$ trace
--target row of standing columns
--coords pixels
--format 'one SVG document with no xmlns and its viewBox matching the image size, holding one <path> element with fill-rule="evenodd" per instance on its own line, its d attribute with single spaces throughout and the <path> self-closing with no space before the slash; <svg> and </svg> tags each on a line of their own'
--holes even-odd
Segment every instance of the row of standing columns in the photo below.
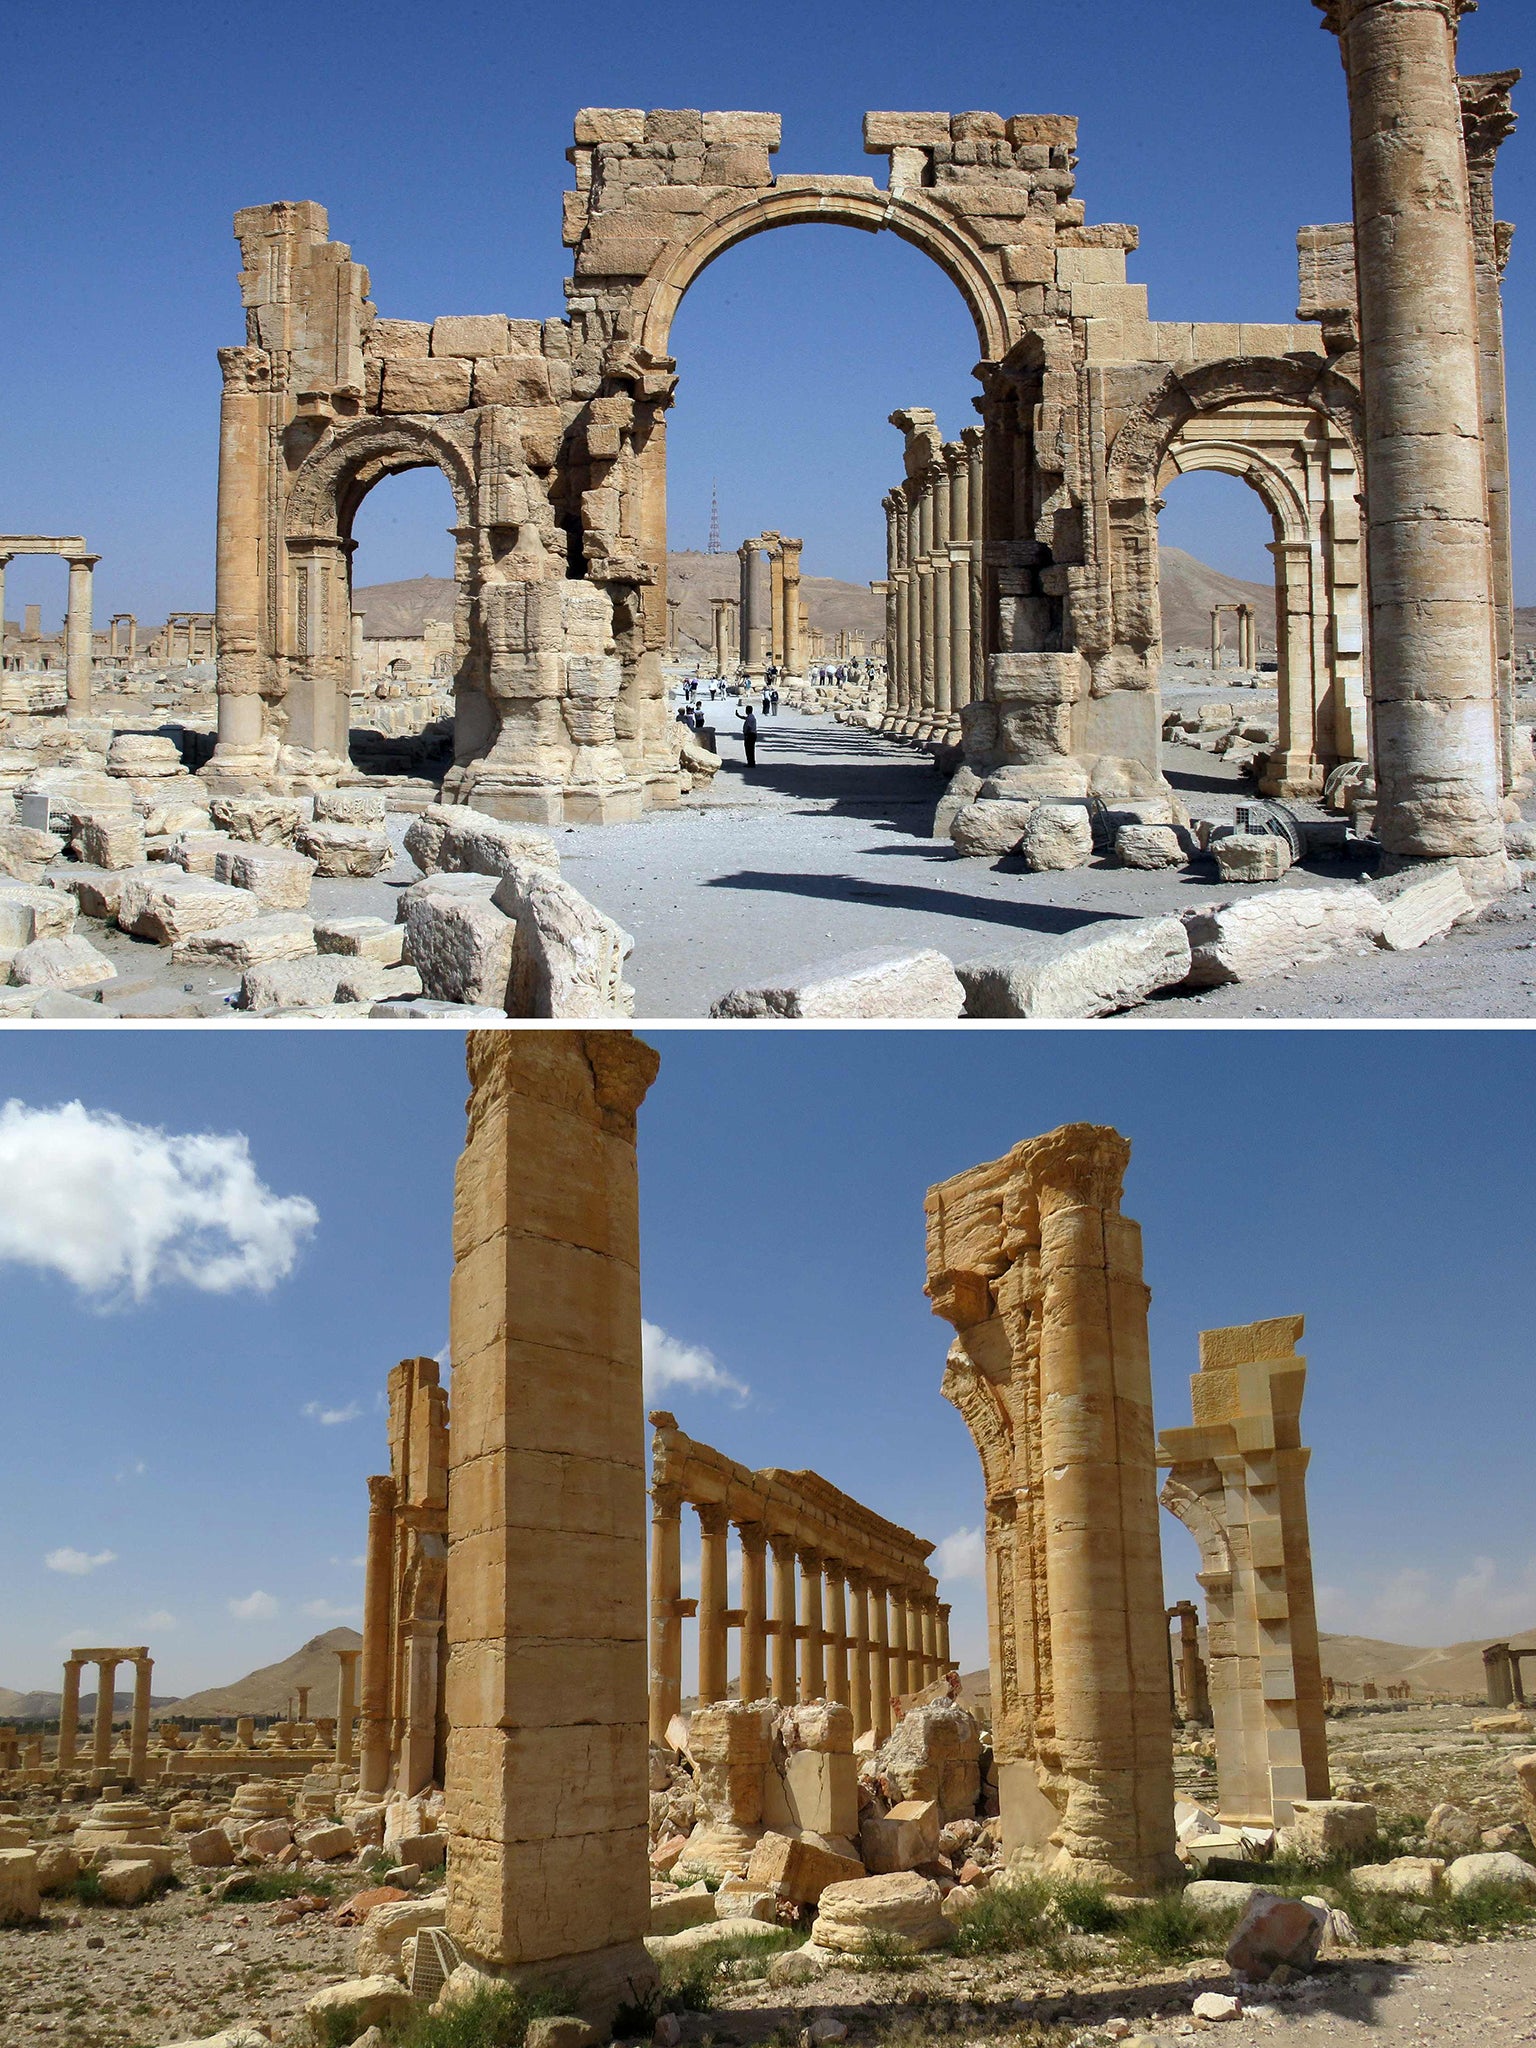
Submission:
<svg viewBox="0 0 1536 2048">
<path fill-rule="evenodd" d="M 962 710 L 984 697 L 982 428 L 976 427 L 937 448 L 934 459 L 883 499 L 887 523 L 886 627 L 888 686 L 882 729 L 898 737 L 950 746 L 960 741 Z"/>
<path fill-rule="evenodd" d="M 750 676 L 761 677 L 769 665 L 790 676 L 805 675 L 805 620 L 800 596 L 802 540 L 770 532 L 744 540 L 738 552 L 740 568 L 739 645 L 735 654 Z M 723 604 L 720 600 L 715 613 L 715 663 L 722 673 Z"/>
<path fill-rule="evenodd" d="M 1238 632 L 1237 665 L 1240 670 L 1254 670 L 1257 656 L 1256 611 L 1250 603 L 1216 604 L 1211 607 L 1210 642 L 1210 665 L 1213 671 L 1221 668 L 1223 649 L 1223 617 L 1230 612 L 1236 616 Z"/>
<path fill-rule="evenodd" d="M 135 1672 L 129 1739 L 129 1775 L 137 1781 L 147 1772 L 153 1662 L 146 1649 L 73 1652 L 65 1663 L 61 1704 L 58 1761 L 61 1770 L 75 1765 L 79 1747 L 80 1695 L 81 1670 L 86 1663 L 94 1663 L 99 1671 L 91 1748 L 91 1768 L 101 1772 L 110 1768 L 115 1704 L 116 1673 L 121 1663 L 132 1662 Z"/>
<path fill-rule="evenodd" d="M 69 716 L 76 717 L 89 715 L 91 699 L 91 671 L 93 644 L 93 572 L 100 555 L 72 553 L 65 556 L 68 566 L 68 592 L 65 631 L 66 690 Z M 0 622 L 3 622 L 5 569 L 18 553 L 54 552 L 50 549 L 18 547 L 15 552 L 0 552 Z"/>
<path fill-rule="evenodd" d="M 894 1584 L 745 1518 L 733 1523 L 723 1504 L 695 1504 L 701 1532 L 700 1594 L 697 1601 L 681 1598 L 681 1495 L 674 1488 L 653 1488 L 651 1567 L 651 1653 L 650 1718 L 652 1739 L 661 1741 L 682 1703 L 682 1622 L 698 1616 L 698 1699 L 709 1704 L 729 1697 L 729 1632 L 740 1633 L 739 1698 L 773 1697 L 784 1703 L 824 1698 L 850 1706 L 857 1731 L 872 1729 L 882 1741 L 892 1726 L 892 1701 L 930 1685 L 950 1670 L 949 1605 L 938 1601 L 931 1588 Z M 733 1525 L 740 1543 L 742 1606 L 732 1609 L 728 1597 L 728 1542 Z M 772 1556 L 772 1612 L 767 1583 Z"/>
</svg>

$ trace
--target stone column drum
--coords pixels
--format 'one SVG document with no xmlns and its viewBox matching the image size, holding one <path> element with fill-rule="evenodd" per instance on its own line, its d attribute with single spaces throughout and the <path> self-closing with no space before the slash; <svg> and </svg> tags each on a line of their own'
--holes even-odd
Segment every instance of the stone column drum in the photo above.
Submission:
<svg viewBox="0 0 1536 2048">
<path fill-rule="evenodd" d="M 338 1771 L 351 1771 L 356 1761 L 355 1729 L 358 1667 L 361 1650 L 345 1649 L 338 1651 L 338 1683 L 334 1761 Z"/>
<path fill-rule="evenodd" d="M 81 1659 L 72 1657 L 65 1662 L 62 1689 L 57 1763 L 61 1771 L 73 1765 L 77 1752 L 79 1726 Z"/>
<path fill-rule="evenodd" d="M 137 1784 L 147 1775 L 152 1686 L 153 1660 L 146 1655 L 134 1657 L 134 1684 L 129 1743 L 129 1775 Z"/>
<path fill-rule="evenodd" d="M 701 1533 L 701 1568 L 698 1616 L 698 1684 L 700 1701 L 706 1705 L 723 1701 L 727 1695 L 728 1673 L 728 1600 L 727 1511 L 722 1504 L 701 1505 L 697 1510 Z"/>
<path fill-rule="evenodd" d="M 681 1711 L 682 1692 L 681 1541 L 681 1495 L 675 1487 L 656 1486 L 652 1491 L 651 1555 L 650 1698 L 650 1740 L 664 1743 L 669 1722 Z"/>
<path fill-rule="evenodd" d="M 115 1702 L 115 1685 L 118 1659 L 97 1659 L 98 1685 L 92 1733 L 93 1743 L 92 1763 L 96 1771 L 106 1771 L 110 1763 Z"/>
<path fill-rule="evenodd" d="M 471 1961 L 503 1977 L 568 1986 L 583 2015 L 607 2027 L 620 2001 L 644 1997 L 656 1974 L 642 1943 L 649 1926 L 644 1400 L 642 1385 L 635 1115 L 659 1065 L 656 1053 L 625 1032 L 471 1033 L 468 1137 L 456 1176 L 451 1334 L 455 1372 L 449 1510 L 446 1810 L 451 1818 L 447 1930 Z"/>
<path fill-rule="evenodd" d="M 775 1534 L 768 1539 L 773 1561 L 774 1606 L 771 1689 L 773 1698 L 786 1705 L 794 1703 L 797 1697 L 795 1551 L 792 1537 Z"/>
<path fill-rule="evenodd" d="M 366 1553 L 363 1644 L 361 1654 L 360 1791 L 381 1794 L 387 1790 L 391 1750 L 390 1699 L 392 1615 L 391 1610 L 396 1489 L 389 1475 L 369 1477 L 369 1510 Z"/>
<path fill-rule="evenodd" d="M 745 1702 L 765 1697 L 768 1691 L 767 1658 L 766 1532 L 760 1523 L 743 1522 L 737 1525 L 742 1561 L 742 1596 L 743 1612 L 739 1698 Z"/>
<path fill-rule="evenodd" d="M 66 652 L 66 685 L 69 717 L 87 717 L 91 707 L 92 620 L 93 600 L 93 570 L 100 556 L 70 556 L 68 563 L 68 594 L 65 630 Z"/>
<path fill-rule="evenodd" d="M 1468 176 L 1456 75 L 1456 27 L 1473 0 L 1314 0 L 1340 40 L 1349 93 L 1362 366 L 1378 834 L 1388 852 L 1401 858 L 1502 856 L 1504 843 L 1497 729 L 1493 578 L 1480 384 L 1478 297 Z"/>
</svg>

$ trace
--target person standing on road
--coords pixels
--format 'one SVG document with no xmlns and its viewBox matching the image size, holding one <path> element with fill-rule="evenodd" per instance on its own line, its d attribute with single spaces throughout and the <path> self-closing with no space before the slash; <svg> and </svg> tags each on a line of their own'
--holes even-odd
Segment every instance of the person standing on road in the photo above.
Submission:
<svg viewBox="0 0 1536 2048">
<path fill-rule="evenodd" d="M 741 734 L 748 768 L 755 768 L 755 754 L 758 728 L 756 716 L 748 702 L 742 721 Z"/>
</svg>

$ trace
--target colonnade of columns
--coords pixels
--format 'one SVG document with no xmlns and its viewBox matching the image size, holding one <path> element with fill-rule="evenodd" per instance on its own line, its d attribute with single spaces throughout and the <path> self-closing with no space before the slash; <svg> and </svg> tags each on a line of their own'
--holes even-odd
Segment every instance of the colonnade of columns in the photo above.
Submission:
<svg viewBox="0 0 1536 2048">
<path fill-rule="evenodd" d="M 91 693 L 93 570 L 101 556 L 86 552 L 82 537 L 57 538 L 36 536 L 0 535 L 0 625 L 4 617 L 4 570 L 19 555 L 61 555 L 68 565 L 68 591 L 65 627 L 65 658 L 68 713 L 72 718 L 89 714 Z"/>
<path fill-rule="evenodd" d="M 137 620 L 134 614 L 116 614 L 110 619 L 108 633 L 108 652 L 110 658 L 133 657 L 137 652 Z"/>
<path fill-rule="evenodd" d="M 734 656 L 752 677 L 760 677 L 770 664 L 791 677 L 805 675 L 807 623 L 800 595 L 802 540 L 770 532 L 744 540 L 739 549 L 740 569 L 739 643 Z M 721 612 L 730 600 L 715 600 L 715 655 L 717 670 L 724 674 Z"/>
<path fill-rule="evenodd" d="M 1210 665 L 1213 671 L 1220 669 L 1223 650 L 1223 618 L 1227 613 L 1235 614 L 1238 631 L 1238 668 L 1251 671 L 1255 667 L 1257 650 L 1255 609 L 1250 603 L 1212 605 L 1211 610 L 1210 641 Z"/>
<path fill-rule="evenodd" d="M 1193 1601 L 1183 1600 L 1167 1610 L 1169 1624 L 1177 1626 L 1177 1643 L 1170 1633 L 1170 1672 L 1171 1690 L 1176 1717 L 1182 1721 L 1209 1724 L 1210 1706 L 1206 1665 L 1199 1648 L 1199 1613 Z"/>
<path fill-rule="evenodd" d="M 824 1698 L 850 1706 L 857 1732 L 872 1729 L 882 1741 L 891 1729 L 891 1702 L 929 1686 L 950 1669 L 949 1604 L 938 1601 L 933 1582 L 907 1583 L 886 1579 L 747 1516 L 732 1516 L 722 1502 L 687 1502 L 697 1513 L 701 1542 L 700 1592 L 697 1600 L 681 1598 L 681 1488 L 663 1483 L 652 1487 L 650 1724 L 652 1739 L 660 1742 L 682 1703 L 682 1623 L 698 1618 L 698 1698 L 705 1703 L 723 1701 L 730 1691 L 730 1633 L 739 1635 L 738 1695 L 743 1701 L 771 1696 L 784 1703 Z M 732 1608 L 728 1598 L 728 1545 L 733 1528 L 741 1548 L 741 1607 Z"/>
<path fill-rule="evenodd" d="M 898 737 L 947 745 L 959 743 L 963 708 L 984 697 L 982 428 L 967 428 L 958 441 L 939 444 L 931 426 L 932 414 L 909 411 L 891 415 L 908 436 L 908 478 L 882 501 L 887 523 L 886 633 L 887 705 L 881 728 Z M 914 466 L 915 445 L 931 457 Z"/>
<path fill-rule="evenodd" d="M 712 661 L 714 673 L 718 676 L 724 676 L 734 668 L 738 659 L 738 601 L 730 598 L 715 598 L 711 600 Z"/>
<path fill-rule="evenodd" d="M 117 1669 L 125 1662 L 133 1664 L 135 1676 L 129 1731 L 129 1777 L 142 1780 L 147 1768 L 153 1662 L 145 1647 L 72 1650 L 64 1666 L 57 1762 L 61 1771 L 75 1765 L 79 1752 L 81 1673 L 84 1664 L 94 1663 L 98 1670 L 96 1703 L 91 1736 L 91 1769 L 106 1772 L 111 1762 Z"/>
</svg>

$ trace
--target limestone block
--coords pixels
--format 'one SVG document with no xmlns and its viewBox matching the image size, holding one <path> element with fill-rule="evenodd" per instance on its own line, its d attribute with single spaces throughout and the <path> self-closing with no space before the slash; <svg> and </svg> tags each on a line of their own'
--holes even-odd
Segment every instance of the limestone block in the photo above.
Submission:
<svg viewBox="0 0 1536 2048">
<path fill-rule="evenodd" d="M 460 873 L 500 876 L 513 861 L 559 873 L 558 855 L 553 842 L 547 835 L 523 826 L 496 819 L 466 806 L 430 805 L 414 819 L 404 835 L 405 849 L 424 875 Z"/>
<path fill-rule="evenodd" d="M 319 951 L 369 959 L 385 967 L 398 966 L 402 960 L 405 935 L 404 927 L 374 917 L 320 919 L 314 926 L 314 940 Z"/>
<path fill-rule="evenodd" d="M 1293 1820 L 1285 1827 L 1286 1846 L 1300 1855 L 1322 1861 L 1345 1855 L 1353 1857 L 1370 1848 L 1378 1838 L 1377 1809 L 1369 1803 L 1330 1799 L 1293 1801 Z"/>
<path fill-rule="evenodd" d="M 113 1905 L 129 1907 L 142 1903 L 155 1888 L 162 1867 L 153 1859 L 136 1857 L 113 1857 L 99 1870 L 98 1879 L 101 1897 Z"/>
<path fill-rule="evenodd" d="M 733 1876 L 723 1878 L 714 1895 L 716 1917 L 720 1919 L 743 1917 L 773 1922 L 777 1919 L 777 1899 L 773 1893 L 752 1884 L 746 1876 Z"/>
<path fill-rule="evenodd" d="M 543 868 L 512 862 L 498 883 L 491 902 L 515 922 L 516 935 L 507 1005 L 511 1016 L 562 1019 L 630 1017 L 634 1011 L 634 991 L 623 980 L 623 967 L 633 949 L 634 939 L 590 904 L 567 881 Z"/>
<path fill-rule="evenodd" d="M 0 946 L 19 949 L 39 938 L 67 937 L 74 928 L 77 911 L 77 899 L 66 890 L 39 883 L 0 882 Z"/>
<path fill-rule="evenodd" d="M 281 958 L 251 967 L 243 975 L 235 1007 L 244 1011 L 271 1011 L 333 1004 L 337 999 L 341 963 L 334 955 L 302 958 Z"/>
<path fill-rule="evenodd" d="M 508 346 L 508 318 L 504 315 L 440 316 L 431 325 L 430 352 L 433 357 L 470 357 L 493 356 L 505 352 Z"/>
<path fill-rule="evenodd" d="M 814 1981 L 825 1974 L 828 1964 L 828 1952 L 817 1949 L 815 1943 L 807 1943 L 803 1947 L 782 1953 L 770 1959 L 767 1968 L 767 1983 L 776 1989 L 801 1985 Z"/>
<path fill-rule="evenodd" d="M 870 1873 L 884 1874 L 915 1869 L 937 1856 L 940 1825 L 938 1804 L 932 1800 L 901 1801 L 885 1815 L 866 1814 L 860 1826 L 859 1839 L 862 1858 Z"/>
<path fill-rule="evenodd" d="M 475 405 L 548 405 L 552 396 L 550 366 L 541 355 L 503 354 L 482 356 L 474 365 L 473 396 Z"/>
<path fill-rule="evenodd" d="M 1475 1853 L 1482 1848 L 1482 1828 L 1477 1816 L 1449 1802 L 1440 1802 L 1431 1811 L 1425 1829 L 1425 1839 L 1430 1849 L 1449 1858 L 1464 1857 Z"/>
<path fill-rule="evenodd" d="M 1020 848 L 1026 865 L 1032 871 L 1057 871 L 1084 866 L 1092 857 L 1093 843 L 1091 822 L 1086 807 L 1041 802 L 1032 812 Z"/>
<path fill-rule="evenodd" d="M 66 841 L 60 836 L 15 824 L 0 824 L 0 873 L 28 883 L 39 882 L 49 864 L 63 855 Z"/>
<path fill-rule="evenodd" d="M 1244 1913 L 1256 1897 L 1265 1896 L 1262 1886 L 1252 1883 L 1226 1880 L 1198 1879 L 1184 1885 L 1182 1895 L 1185 1903 L 1201 1914 L 1222 1914 L 1234 1909 Z"/>
<path fill-rule="evenodd" d="M 386 797 L 382 791 L 351 788 L 317 791 L 313 800 L 313 817 L 316 822 L 367 825 L 382 827 L 386 819 Z"/>
<path fill-rule="evenodd" d="M 222 1868 L 230 1866 L 234 1860 L 234 1848 L 223 1827 L 213 1827 L 191 1834 L 187 1839 L 186 1845 L 193 1868 Z"/>
<path fill-rule="evenodd" d="M 769 1832 L 756 1844 L 746 1871 L 746 1886 L 771 1892 L 780 1899 L 799 1904 L 816 1904 L 828 1885 L 863 1877 L 866 1866 L 805 1839 Z"/>
<path fill-rule="evenodd" d="M 1385 1864 L 1357 1866 L 1352 1873 L 1352 1880 L 1358 1889 L 1374 1893 L 1401 1897 L 1431 1899 L 1438 1896 L 1442 1888 L 1445 1866 L 1441 1859 L 1404 1855 Z"/>
<path fill-rule="evenodd" d="M 641 109 L 609 109 L 587 108 L 577 111 L 574 124 L 574 140 L 579 145 L 593 145 L 603 143 L 637 144 L 645 140 L 645 111 Z"/>
<path fill-rule="evenodd" d="M 1250 980 L 1364 950 L 1379 938 L 1384 911 L 1369 888 L 1337 886 L 1278 890 L 1242 902 L 1183 912 L 1193 954 L 1188 986 L 1203 987 Z"/>
<path fill-rule="evenodd" d="M 300 799 L 262 796 L 215 796 L 209 799 L 209 814 L 219 830 L 232 839 L 261 844 L 293 844 L 298 827 L 305 817 L 305 806 Z"/>
<path fill-rule="evenodd" d="M 1328 1913 L 1301 1900 L 1281 1899 L 1260 1891 L 1249 1903 L 1225 1951 L 1225 1960 L 1234 1971 L 1249 1978 L 1265 1979 L 1281 1965 L 1300 1971 L 1308 1970 L 1317 1957 L 1327 1926 Z"/>
<path fill-rule="evenodd" d="M 404 1984 L 389 1976 L 368 1976 L 329 1986 L 307 1999 L 303 2009 L 309 2025 L 309 2039 L 322 2048 L 343 2040 L 353 2041 L 367 2027 L 377 2025 L 391 2033 L 408 2019 L 415 2003 Z"/>
<path fill-rule="evenodd" d="M 400 900 L 405 926 L 405 952 L 421 977 L 423 989 L 428 998 L 492 1008 L 505 1016 L 517 927 L 489 898 L 495 886 L 489 878 L 448 876 L 411 887 Z M 474 881 L 483 884 L 475 893 L 442 885 L 453 881 Z"/>
<path fill-rule="evenodd" d="M 1178 916 L 1098 922 L 1063 934 L 1040 935 L 1003 953 L 958 964 L 955 970 L 966 992 L 966 1015 L 973 1017 L 1089 1018 L 1136 1006 L 1157 991 L 1178 985 L 1189 975 L 1191 959 L 1189 934 Z"/>
<path fill-rule="evenodd" d="M 712 1923 L 718 1918 L 715 1896 L 703 1884 L 655 1898 L 651 1902 L 649 1932 L 658 1935 L 670 1935 L 707 1922 Z"/>
<path fill-rule="evenodd" d="M 1117 830 L 1114 844 L 1115 858 L 1121 866 L 1138 869 L 1165 869 L 1183 866 L 1188 857 L 1178 830 L 1172 826 L 1145 824 L 1122 824 Z"/>
<path fill-rule="evenodd" d="M 74 933 L 64 937 L 37 939 L 17 952 L 11 962 L 11 979 L 16 986 L 61 989 L 96 986 L 116 977 L 116 967 L 81 934 Z"/>
<path fill-rule="evenodd" d="M 1221 879 L 1228 883 L 1259 883 L 1279 880 L 1293 863 L 1289 844 L 1277 834 L 1233 832 L 1211 840 L 1209 850 L 1215 859 Z"/>
<path fill-rule="evenodd" d="M 127 871 L 119 899 L 116 919 L 121 929 L 168 946 L 197 932 L 229 925 L 261 915 L 264 907 L 252 893 L 160 863 L 145 869 Z"/>
<path fill-rule="evenodd" d="M 299 852 L 313 861 L 317 873 L 324 877 L 370 877 L 381 873 L 393 863 L 394 849 L 386 832 L 366 826 L 327 822 L 302 825 L 296 833 L 295 843 Z"/>
<path fill-rule="evenodd" d="M 758 1919 L 742 1917 L 731 1919 L 719 1919 L 687 1929 L 673 1935 L 646 1935 L 643 1940 L 646 1951 L 656 1962 L 668 1958 L 685 1958 L 712 1949 L 720 1942 L 742 1940 L 747 1942 L 775 1938 L 780 1931 L 777 1926 Z"/>
<path fill-rule="evenodd" d="M 82 857 L 90 864 L 104 870 L 126 869 L 144 863 L 144 834 L 142 822 L 133 813 L 96 813 L 85 819 L 80 836 Z"/>
<path fill-rule="evenodd" d="M 177 743 L 166 735 L 123 732 L 114 736 L 107 753 L 107 772 L 109 776 L 133 779 L 157 779 L 181 776 L 186 772 Z"/>
<path fill-rule="evenodd" d="M 523 2048 L 599 2048 L 600 2037 L 596 2029 L 579 2017 L 561 2015 L 533 2019 L 528 2022 L 523 2038 Z"/>
<path fill-rule="evenodd" d="M 948 833 L 959 854 L 965 857 L 998 857 L 1015 851 L 1021 845 L 1038 802 L 1033 799 L 979 799 L 954 811 Z"/>
<path fill-rule="evenodd" d="M 1445 1870 L 1445 1885 L 1450 1892 L 1458 1894 L 1476 1886 L 1496 1885 L 1530 1894 L 1536 1893 L 1536 1868 L 1508 1850 L 1460 1855 Z"/>
<path fill-rule="evenodd" d="M 1518 1784 L 1522 1808 L 1522 1816 L 1529 1831 L 1536 1837 L 1536 1754 L 1528 1754 L 1513 1759 L 1513 1768 Z"/>
<path fill-rule="evenodd" d="M 873 1936 L 886 1937 L 908 1952 L 919 1952 L 944 1946 L 950 1931 L 942 1913 L 940 1888 L 933 1880 L 908 1872 L 864 1877 L 830 1885 L 821 1895 L 814 1932 L 816 1946 L 851 1953 L 861 1953 Z"/>
<path fill-rule="evenodd" d="M 37 1921 L 41 1916 L 37 1852 L 29 1848 L 0 1848 L 0 1926 L 19 1925 Z"/>
<path fill-rule="evenodd" d="M 37 1875 L 39 1891 L 46 1896 L 71 1890 L 81 1870 L 81 1859 L 74 1849 L 61 1842 L 54 1842 L 41 1847 L 37 1853 Z"/>
<path fill-rule="evenodd" d="M 343 1825 L 322 1823 L 300 1830 L 294 1839 L 304 1855 L 317 1861 L 330 1861 L 356 1853 L 358 1844 L 350 1828 Z"/>
<path fill-rule="evenodd" d="M 371 1910 L 358 1936 L 354 1954 L 354 1966 L 361 1975 L 383 1974 L 397 1979 L 403 1971 L 402 1955 L 405 1941 L 425 1929 L 445 1927 L 446 1894 L 439 1891 L 424 1896 L 382 1904 Z"/>
<path fill-rule="evenodd" d="M 382 407 L 385 412 L 426 414 L 463 411 L 469 406 L 471 390 L 471 363 L 465 359 L 451 356 L 446 358 L 387 360 L 383 364 Z"/>
<path fill-rule="evenodd" d="M 206 2037 L 166 2044 L 166 2048 L 270 2048 L 269 2036 L 252 2026 L 239 2024 Z M 377 2048 L 377 2040 L 367 2044 L 367 2048 Z M 367 2037 L 360 2037 L 365 2043 Z"/>
<path fill-rule="evenodd" d="M 430 353 L 431 323 L 393 319 L 377 319 L 367 333 L 366 346 L 368 354 L 386 358 L 422 358 Z"/>
<path fill-rule="evenodd" d="M 284 847 L 260 845 L 235 846 L 217 855 L 214 870 L 215 879 L 248 890 L 269 910 L 303 910 L 308 904 L 316 863 L 305 855 Z"/>
<path fill-rule="evenodd" d="M 930 948 L 896 951 L 874 948 L 795 971 L 757 987 L 730 991 L 711 1006 L 710 1016 L 736 1018 L 767 1017 L 790 1018 L 836 1017 L 854 1019 L 957 1017 L 963 1012 L 964 991 L 948 959 Z"/>
<path fill-rule="evenodd" d="M 1501 1714 L 1475 1717 L 1471 1724 L 1474 1733 L 1497 1734 L 1530 1734 L 1536 1726 L 1528 1714 L 1517 1710 Z"/>
<path fill-rule="evenodd" d="M 1477 906 L 1453 860 L 1415 865 L 1389 876 L 1379 877 L 1367 886 L 1384 908 L 1380 943 L 1389 950 L 1412 950 L 1433 938 L 1442 937 L 1455 923 L 1474 914 Z"/>
<path fill-rule="evenodd" d="M 241 971 L 273 962 L 308 958 L 316 952 L 314 928 L 310 918 L 301 911 L 270 911 L 235 924 L 193 934 L 172 946 L 171 961 L 177 965 L 220 963 Z"/>
<path fill-rule="evenodd" d="M 241 844 L 248 844 L 223 831 L 183 832 L 176 836 L 170 849 L 170 861 L 187 871 L 213 877 L 219 855 Z"/>
<path fill-rule="evenodd" d="M 264 1859 L 278 1858 L 290 1847 L 293 1839 L 292 1830 L 285 1820 L 269 1819 L 256 1822 L 244 1830 L 241 1837 L 242 1848 Z"/>
</svg>

